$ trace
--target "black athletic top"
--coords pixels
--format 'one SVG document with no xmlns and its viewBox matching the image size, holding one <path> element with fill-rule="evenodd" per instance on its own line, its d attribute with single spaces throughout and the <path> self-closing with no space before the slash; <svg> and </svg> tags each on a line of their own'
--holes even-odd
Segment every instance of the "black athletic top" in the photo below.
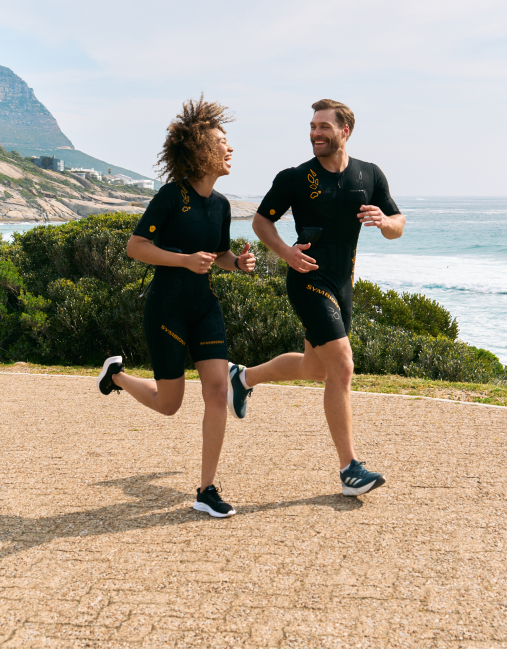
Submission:
<svg viewBox="0 0 507 649">
<path fill-rule="evenodd" d="M 231 211 L 229 202 L 226 197 L 214 190 L 208 198 L 200 196 L 188 182 L 181 186 L 174 182 L 162 186 L 158 193 L 154 196 L 132 234 L 154 241 L 157 246 L 163 248 L 178 248 L 185 254 L 191 254 L 201 251 L 213 253 L 227 251 L 230 247 L 230 233 Z"/>
<path fill-rule="evenodd" d="M 312 245 L 307 254 L 316 259 L 320 274 L 324 274 L 338 289 L 352 276 L 361 224 L 357 216 L 363 203 L 378 206 L 387 217 L 401 212 L 390 195 L 387 179 L 377 165 L 350 158 L 347 167 L 342 173 L 328 172 L 320 163 L 317 157 L 299 166 L 284 170 L 275 177 L 272 187 L 266 195 L 257 211 L 263 216 L 275 222 L 291 207 L 298 236 L 307 227 L 323 227 L 322 235 L 318 242 Z"/>
</svg>

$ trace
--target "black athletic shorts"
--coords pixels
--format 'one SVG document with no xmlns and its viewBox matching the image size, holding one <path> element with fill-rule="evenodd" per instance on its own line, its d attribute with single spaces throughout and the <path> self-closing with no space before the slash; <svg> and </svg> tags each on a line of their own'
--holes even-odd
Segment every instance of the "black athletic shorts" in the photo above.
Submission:
<svg viewBox="0 0 507 649">
<path fill-rule="evenodd" d="M 184 376 L 186 350 L 188 349 L 194 362 L 213 359 L 228 359 L 227 342 L 223 314 L 209 275 L 198 275 L 182 268 L 157 268 L 155 278 L 149 290 L 144 315 L 144 328 L 155 379 L 175 379 Z"/>
<path fill-rule="evenodd" d="M 301 320 L 305 331 L 305 337 L 313 347 L 324 345 L 328 342 L 346 337 L 350 333 L 352 314 L 352 281 L 350 280 L 338 290 L 334 284 L 327 279 L 325 275 L 316 271 L 309 273 L 300 273 L 290 268 L 287 277 L 287 290 L 289 299 L 295 311 Z"/>
</svg>

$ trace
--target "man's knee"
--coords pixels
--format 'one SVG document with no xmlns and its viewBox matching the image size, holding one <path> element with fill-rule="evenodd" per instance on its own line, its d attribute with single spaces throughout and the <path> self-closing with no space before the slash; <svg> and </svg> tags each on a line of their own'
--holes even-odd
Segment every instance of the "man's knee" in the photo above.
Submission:
<svg viewBox="0 0 507 649">
<path fill-rule="evenodd" d="M 343 384 L 349 384 L 352 378 L 354 369 L 354 365 L 351 355 L 350 357 L 346 356 L 346 357 L 336 359 L 328 369 L 328 379 L 332 379 Z"/>
<path fill-rule="evenodd" d="M 352 352 L 347 338 L 330 342 L 320 348 L 319 355 L 323 362 L 327 376 L 327 381 L 332 380 L 347 385 L 350 383 L 353 374 L 354 366 Z"/>
</svg>

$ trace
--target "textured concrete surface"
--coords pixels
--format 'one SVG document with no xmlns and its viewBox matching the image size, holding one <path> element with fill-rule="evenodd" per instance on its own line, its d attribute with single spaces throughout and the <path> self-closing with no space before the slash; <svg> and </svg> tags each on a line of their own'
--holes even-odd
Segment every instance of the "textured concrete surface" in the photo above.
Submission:
<svg viewBox="0 0 507 649">
<path fill-rule="evenodd" d="M 335 456 L 322 412 L 322 390 L 262 386 L 255 389 L 247 421 L 230 420 L 219 476 L 227 499 L 239 510 L 237 516 L 221 522 L 191 509 L 200 467 L 200 422 L 203 410 L 199 383 L 188 383 L 183 409 L 170 420 L 147 410 L 125 394 L 100 397 L 90 377 L 4 375 L 0 377 L 2 401 L 0 475 L 0 646 L 5 647 L 171 647 L 384 648 L 391 647 L 478 648 L 507 647 L 505 476 L 507 410 L 433 401 L 353 394 L 358 452 L 372 469 L 385 471 L 388 484 L 371 495 L 351 500 L 340 495 Z"/>
</svg>

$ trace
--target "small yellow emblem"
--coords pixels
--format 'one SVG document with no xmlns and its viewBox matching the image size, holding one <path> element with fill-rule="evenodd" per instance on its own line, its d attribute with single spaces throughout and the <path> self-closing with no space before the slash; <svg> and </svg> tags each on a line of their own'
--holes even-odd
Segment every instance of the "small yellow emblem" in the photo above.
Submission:
<svg viewBox="0 0 507 649">
<path fill-rule="evenodd" d="M 152 225 L 149 227 L 149 231 L 152 232 L 154 232 L 156 230 L 156 226 Z"/>
<path fill-rule="evenodd" d="M 270 210 L 270 215 L 275 215 L 276 213 L 277 212 L 273 209 Z"/>
<path fill-rule="evenodd" d="M 186 212 L 190 210 L 191 208 L 188 206 L 184 206 L 182 209 L 183 212 Z"/>
</svg>

